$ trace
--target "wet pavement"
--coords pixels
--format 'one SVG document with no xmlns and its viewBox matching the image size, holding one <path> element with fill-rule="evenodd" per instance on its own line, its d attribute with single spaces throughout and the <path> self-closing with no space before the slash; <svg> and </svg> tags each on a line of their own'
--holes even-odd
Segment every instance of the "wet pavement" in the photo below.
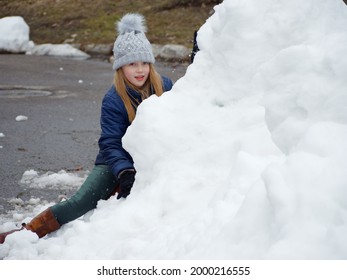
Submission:
<svg viewBox="0 0 347 280">
<path fill-rule="evenodd" d="M 12 55 L 0 55 L 0 215 L 12 209 L 9 199 L 18 198 L 25 200 L 35 197 L 51 201 L 60 195 L 72 195 L 61 190 L 31 189 L 23 189 L 19 182 L 25 171 L 32 169 L 41 173 L 49 171 L 57 172 L 61 170 L 73 171 L 78 170 L 90 170 L 93 166 L 94 161 L 98 148 L 100 106 L 102 98 L 112 83 L 113 77 L 113 72 L 111 63 L 99 60 L 79 60 L 42 56 Z M 157 71 L 175 81 L 185 74 L 187 64 L 181 63 L 170 63 L 156 62 Z M 29 118 L 24 121 L 16 121 L 16 117 L 23 115 Z"/>
</svg>

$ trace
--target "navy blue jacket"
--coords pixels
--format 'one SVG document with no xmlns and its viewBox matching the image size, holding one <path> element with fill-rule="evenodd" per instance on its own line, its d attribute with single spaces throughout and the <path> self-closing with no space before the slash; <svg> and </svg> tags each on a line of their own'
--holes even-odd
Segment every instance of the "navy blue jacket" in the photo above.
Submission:
<svg viewBox="0 0 347 280">
<path fill-rule="evenodd" d="M 129 153 L 122 147 L 122 137 L 125 135 L 126 131 L 130 124 L 125 106 L 121 98 L 113 85 L 104 96 L 102 103 L 100 123 L 101 127 L 101 135 L 99 139 L 99 152 L 96 158 L 95 165 L 108 165 L 111 169 L 113 174 L 118 178 L 119 173 L 123 170 L 128 169 L 134 169 L 133 160 Z M 173 83 L 168 77 L 162 77 L 164 92 L 171 90 Z M 140 102 L 142 102 L 141 95 L 133 89 L 127 88 L 127 92 L 132 98 L 136 98 Z"/>
</svg>

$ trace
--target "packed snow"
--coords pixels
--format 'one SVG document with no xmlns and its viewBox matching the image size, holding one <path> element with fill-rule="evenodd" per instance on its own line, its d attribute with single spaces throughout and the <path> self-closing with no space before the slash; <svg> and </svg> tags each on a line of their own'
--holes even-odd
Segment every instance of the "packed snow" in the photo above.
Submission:
<svg viewBox="0 0 347 280">
<path fill-rule="evenodd" d="M 128 130 L 123 143 L 134 158 L 137 170 L 136 181 L 131 194 L 127 199 L 100 201 L 97 209 L 40 240 L 31 232 L 23 231 L 10 235 L 0 247 L 0 258 L 7 259 L 183 259 L 347 259 L 347 253 L 347 69 L 347 7 L 342 0 L 241 0 L 226 0 L 215 8 L 215 12 L 198 31 L 198 41 L 200 51 L 184 77 L 177 81 L 172 90 L 159 98 L 154 96 L 143 102 L 133 124 Z M 23 177 L 23 184 L 32 187 L 42 187 L 79 184 L 82 179 L 74 173 L 38 174 L 34 166 Z M 31 211 L 5 220 L 0 230 L 10 230 L 17 223 L 29 220 L 51 203 L 36 203 Z"/>
<path fill-rule="evenodd" d="M 18 53 L 25 52 L 34 45 L 33 41 L 30 41 L 30 28 L 22 17 L 18 16 L 11 16 L 9 17 L 0 18 L 0 52 L 4 51 L 9 52 Z"/>
</svg>

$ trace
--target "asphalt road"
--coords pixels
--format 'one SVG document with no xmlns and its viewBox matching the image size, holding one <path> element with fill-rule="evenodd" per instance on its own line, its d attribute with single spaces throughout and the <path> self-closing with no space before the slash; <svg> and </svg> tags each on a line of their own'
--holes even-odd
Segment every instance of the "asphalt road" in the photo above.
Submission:
<svg viewBox="0 0 347 280">
<path fill-rule="evenodd" d="M 62 193 L 62 190 L 51 190 L 23 189 L 19 182 L 25 171 L 32 169 L 39 172 L 82 169 L 87 171 L 92 168 L 98 148 L 100 106 L 102 98 L 112 83 L 113 77 L 112 65 L 108 61 L 94 60 L 79 60 L 42 56 L 12 55 L 0 55 L 0 215 L 14 208 L 8 201 L 14 198 L 25 200 L 36 197 L 50 201 L 60 195 L 72 195 L 68 193 Z M 155 62 L 158 72 L 169 77 L 174 81 L 185 75 L 187 64 Z M 23 115 L 29 118 L 25 121 L 16 121 L 16 116 Z"/>
</svg>

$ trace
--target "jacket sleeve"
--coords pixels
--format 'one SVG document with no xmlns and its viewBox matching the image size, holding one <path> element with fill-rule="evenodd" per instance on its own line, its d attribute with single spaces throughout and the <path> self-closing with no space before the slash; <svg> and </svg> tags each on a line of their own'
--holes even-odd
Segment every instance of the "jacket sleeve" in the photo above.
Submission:
<svg viewBox="0 0 347 280">
<path fill-rule="evenodd" d="M 133 169 L 133 161 L 129 153 L 122 147 L 122 139 L 129 125 L 128 116 L 125 108 L 120 98 L 115 94 L 116 99 L 109 95 L 105 97 L 102 103 L 100 124 L 101 126 L 101 136 L 99 140 L 99 144 L 100 152 L 105 162 L 111 169 L 113 174 L 117 177 L 122 170 L 129 169 Z"/>
<path fill-rule="evenodd" d="M 163 76 L 162 77 L 164 92 L 169 91 L 172 89 L 173 85 L 173 83 L 171 79 L 167 77 Z"/>
</svg>

